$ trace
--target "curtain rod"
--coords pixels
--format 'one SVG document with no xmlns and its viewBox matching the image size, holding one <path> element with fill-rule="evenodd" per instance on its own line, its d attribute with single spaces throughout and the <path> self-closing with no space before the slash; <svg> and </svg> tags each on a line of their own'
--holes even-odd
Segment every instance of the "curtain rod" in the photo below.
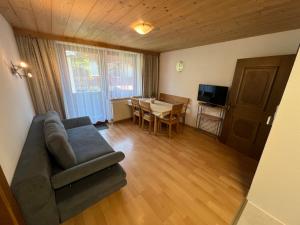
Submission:
<svg viewBox="0 0 300 225">
<path fill-rule="evenodd" d="M 17 35 L 27 35 L 32 37 L 41 38 L 59 41 L 68 42 L 79 44 L 89 45 L 99 47 L 114 49 L 128 51 L 146 54 L 155 55 L 159 56 L 160 54 L 161 53 L 157 52 L 145 50 L 134 48 L 123 46 L 116 45 L 107 43 L 89 40 L 82 39 L 78 38 L 65 36 L 52 34 L 39 32 L 21 28 L 15 27 L 13 27 L 14 33 Z"/>
</svg>

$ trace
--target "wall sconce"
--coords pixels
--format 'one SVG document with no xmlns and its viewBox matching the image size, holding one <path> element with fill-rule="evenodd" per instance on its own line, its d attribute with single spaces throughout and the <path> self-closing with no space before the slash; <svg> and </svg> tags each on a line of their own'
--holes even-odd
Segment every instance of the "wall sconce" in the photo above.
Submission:
<svg viewBox="0 0 300 225">
<path fill-rule="evenodd" d="M 10 68 L 13 75 L 19 76 L 22 80 L 23 77 L 27 78 L 31 78 L 32 76 L 33 75 L 29 72 L 28 67 L 28 65 L 24 62 L 20 62 L 20 64 L 18 65 L 16 65 L 11 62 L 11 68 Z"/>
</svg>

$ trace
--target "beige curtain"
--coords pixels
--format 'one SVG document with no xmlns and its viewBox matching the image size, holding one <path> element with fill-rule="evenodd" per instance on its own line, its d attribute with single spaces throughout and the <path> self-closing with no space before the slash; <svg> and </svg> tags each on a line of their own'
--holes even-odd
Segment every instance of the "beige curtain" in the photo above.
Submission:
<svg viewBox="0 0 300 225">
<path fill-rule="evenodd" d="M 158 97 L 159 79 L 159 56 L 157 55 L 150 55 L 144 54 L 143 57 L 143 61 L 142 80 L 142 84 L 143 96 L 146 97 Z"/>
<path fill-rule="evenodd" d="M 50 110 L 54 110 L 58 112 L 62 118 L 65 118 L 65 113 L 63 101 L 62 89 L 60 76 L 58 64 L 55 50 L 54 41 L 50 40 L 36 38 L 28 36 L 17 36 L 16 38 L 21 57 L 25 62 L 27 62 L 33 75 L 32 79 L 27 79 L 28 84 L 34 107 L 37 114 L 45 113 Z"/>
</svg>

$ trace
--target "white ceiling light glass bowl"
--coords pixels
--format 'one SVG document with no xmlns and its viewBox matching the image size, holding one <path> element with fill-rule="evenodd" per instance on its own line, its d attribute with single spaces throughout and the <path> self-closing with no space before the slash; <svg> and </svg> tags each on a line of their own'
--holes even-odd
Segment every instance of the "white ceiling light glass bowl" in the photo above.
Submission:
<svg viewBox="0 0 300 225">
<path fill-rule="evenodd" d="M 142 35 L 144 35 L 152 31 L 154 27 L 149 23 L 143 22 L 141 23 L 139 23 L 134 26 L 134 30 L 138 33 Z"/>
</svg>

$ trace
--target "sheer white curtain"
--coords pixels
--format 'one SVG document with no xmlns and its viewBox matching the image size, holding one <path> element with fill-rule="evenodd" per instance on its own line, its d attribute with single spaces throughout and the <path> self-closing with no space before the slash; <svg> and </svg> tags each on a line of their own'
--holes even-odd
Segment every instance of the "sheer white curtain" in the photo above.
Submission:
<svg viewBox="0 0 300 225">
<path fill-rule="evenodd" d="M 60 66 L 64 100 L 67 118 L 90 115 L 92 122 L 102 121 L 111 119 L 111 108 L 110 99 L 123 98 L 142 94 L 142 55 L 137 53 L 113 50 L 73 44 L 61 42 L 56 42 L 56 48 Z"/>
</svg>

